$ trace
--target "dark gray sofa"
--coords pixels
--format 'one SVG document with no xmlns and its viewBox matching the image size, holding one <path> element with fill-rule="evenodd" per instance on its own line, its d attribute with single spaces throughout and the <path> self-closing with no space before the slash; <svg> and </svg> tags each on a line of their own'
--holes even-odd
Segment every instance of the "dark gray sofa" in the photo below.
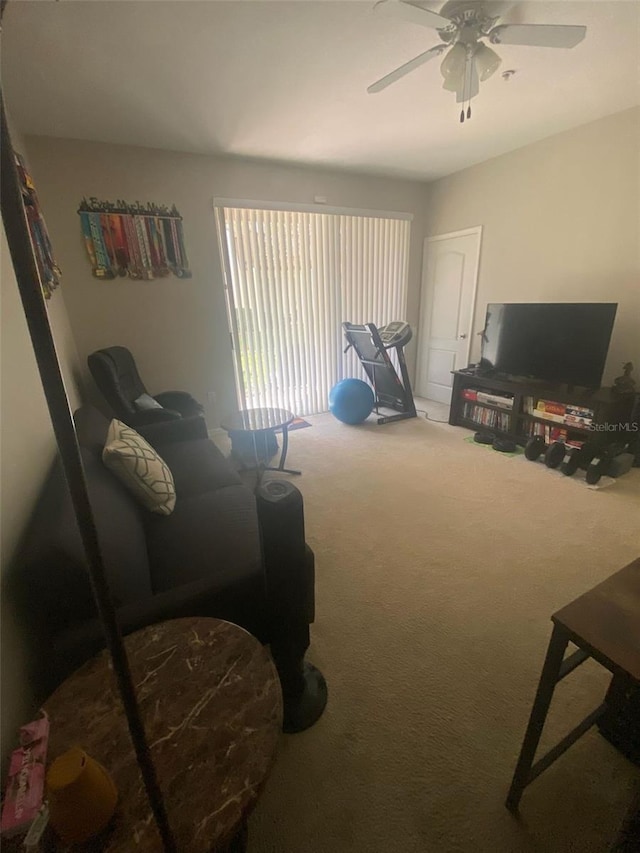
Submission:
<svg viewBox="0 0 640 853">
<path fill-rule="evenodd" d="M 317 720 L 326 700 L 326 686 L 319 672 L 303 662 L 309 642 L 309 625 L 314 619 L 314 553 L 304 543 L 302 513 L 295 533 L 302 545 L 287 565 L 273 565 L 274 582 L 270 581 L 262 543 L 269 531 L 262 531 L 256 498 L 209 438 L 198 437 L 176 440 L 175 433 L 146 435 L 173 472 L 176 489 L 176 507 L 170 516 L 160 516 L 143 509 L 100 459 L 110 421 L 92 407 L 82 407 L 74 417 L 104 561 L 122 630 L 126 634 L 157 621 L 189 615 L 218 617 L 241 625 L 270 646 L 281 678 L 285 703 L 285 730 L 298 731 Z M 56 464 L 44 489 L 13 572 L 12 588 L 33 642 L 36 686 L 43 698 L 83 662 L 105 646 L 90 587 L 78 529 L 61 468 Z"/>
</svg>

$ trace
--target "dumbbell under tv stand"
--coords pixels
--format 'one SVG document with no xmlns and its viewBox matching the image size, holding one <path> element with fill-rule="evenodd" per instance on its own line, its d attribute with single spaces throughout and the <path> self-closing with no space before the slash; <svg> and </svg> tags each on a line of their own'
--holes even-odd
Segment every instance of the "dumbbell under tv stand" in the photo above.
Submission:
<svg viewBox="0 0 640 853">
<path fill-rule="evenodd" d="M 583 427 L 575 427 L 525 412 L 525 398 L 533 398 L 534 405 L 540 399 L 589 408 L 594 411 L 594 425 L 609 423 L 626 423 L 630 420 L 633 403 L 633 395 L 621 397 L 613 394 L 611 388 L 588 389 L 548 383 L 527 379 L 513 379 L 497 376 L 486 375 L 471 368 L 453 372 L 453 387 L 449 419 L 451 425 L 464 427 L 476 431 L 483 431 L 510 439 L 524 446 L 531 436 L 529 431 L 532 422 L 565 429 L 569 438 L 585 440 L 594 433 Z M 471 402 L 464 398 L 463 394 L 466 389 L 513 396 L 513 409 L 506 409 L 499 406 L 478 402 L 474 404 L 485 410 L 510 415 L 508 427 L 503 429 L 486 425 L 465 415 L 465 403 Z"/>
</svg>

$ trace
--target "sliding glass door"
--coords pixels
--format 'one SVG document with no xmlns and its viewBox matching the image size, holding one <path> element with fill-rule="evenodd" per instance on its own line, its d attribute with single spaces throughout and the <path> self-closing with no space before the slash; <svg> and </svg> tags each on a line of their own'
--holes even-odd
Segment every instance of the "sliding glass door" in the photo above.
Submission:
<svg viewBox="0 0 640 853">
<path fill-rule="evenodd" d="M 218 203 L 216 208 L 220 242 L 224 263 L 230 323 L 233 340 L 239 401 L 242 408 L 265 407 L 287 408 L 299 416 L 328 410 L 328 393 L 338 379 L 351 375 L 361 377 L 362 372 L 353 355 L 343 356 L 342 321 L 384 323 L 405 317 L 410 223 L 407 217 L 261 208 Z"/>
</svg>

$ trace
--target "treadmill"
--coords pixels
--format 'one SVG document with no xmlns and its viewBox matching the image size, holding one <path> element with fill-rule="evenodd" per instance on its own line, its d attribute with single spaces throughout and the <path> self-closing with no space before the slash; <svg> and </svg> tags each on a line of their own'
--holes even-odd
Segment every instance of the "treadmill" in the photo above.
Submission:
<svg viewBox="0 0 640 853">
<path fill-rule="evenodd" d="M 378 415 L 377 423 L 381 424 L 416 417 L 417 415 L 403 349 L 412 337 L 411 327 L 405 321 L 394 321 L 379 329 L 372 323 L 361 325 L 343 322 L 342 327 L 348 344 L 344 352 L 353 347 L 373 387 L 375 398 L 375 410 Z M 390 349 L 396 351 L 401 373 L 399 377 L 389 354 Z M 388 415 L 379 413 L 379 407 L 395 410 L 398 414 Z"/>
</svg>

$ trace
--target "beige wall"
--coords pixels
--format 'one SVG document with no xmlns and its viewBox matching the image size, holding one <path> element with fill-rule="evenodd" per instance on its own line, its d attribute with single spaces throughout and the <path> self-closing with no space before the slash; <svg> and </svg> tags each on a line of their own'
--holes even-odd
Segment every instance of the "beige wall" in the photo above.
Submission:
<svg viewBox="0 0 640 853">
<path fill-rule="evenodd" d="M 14 553 L 39 491 L 56 452 L 55 441 L 18 291 L 5 233 L 2 227 L 0 261 L 1 265 L 0 390 L 0 557 L 3 582 L 10 567 Z M 0 755 L 4 758 L 15 745 L 17 729 L 33 713 L 31 689 L 27 681 L 24 655 L 26 646 L 20 627 L 13 618 L 11 600 L 3 593 L 1 625 L 2 690 L 1 733 Z M 74 378 L 78 371 L 74 344 L 66 314 L 62 288 L 58 288 L 47 305 L 71 403 L 76 406 L 79 400 L 79 391 Z M 13 130 L 14 146 L 24 151 L 19 135 Z"/>
<path fill-rule="evenodd" d="M 619 306 L 603 384 L 620 374 L 622 362 L 631 359 L 636 366 L 636 378 L 640 381 L 640 108 L 634 108 L 539 142 L 465 170 L 430 184 L 426 216 L 429 237 L 477 225 L 484 226 L 478 287 L 475 330 L 482 329 L 486 303 L 494 301 L 618 301 Z M 479 358 L 479 338 L 474 336 L 473 362 Z"/>
<path fill-rule="evenodd" d="M 134 351 L 140 372 L 151 393 L 172 388 L 188 390 L 207 404 L 207 392 L 216 392 L 218 403 L 207 411 L 210 427 L 236 405 L 230 343 L 212 203 L 213 196 L 310 204 L 316 195 L 327 196 L 327 205 L 413 213 L 408 320 L 416 323 L 418 307 L 425 186 L 411 182 L 250 161 L 39 137 L 28 137 L 29 152 L 39 190 L 50 216 L 50 232 L 68 283 L 67 302 L 82 364 L 91 350 L 120 343 Z M 106 282 L 93 279 L 82 241 L 77 208 L 83 196 L 175 203 L 184 218 L 185 241 L 194 277 L 181 281 L 172 276 L 147 283 L 122 279 Z"/>
</svg>

